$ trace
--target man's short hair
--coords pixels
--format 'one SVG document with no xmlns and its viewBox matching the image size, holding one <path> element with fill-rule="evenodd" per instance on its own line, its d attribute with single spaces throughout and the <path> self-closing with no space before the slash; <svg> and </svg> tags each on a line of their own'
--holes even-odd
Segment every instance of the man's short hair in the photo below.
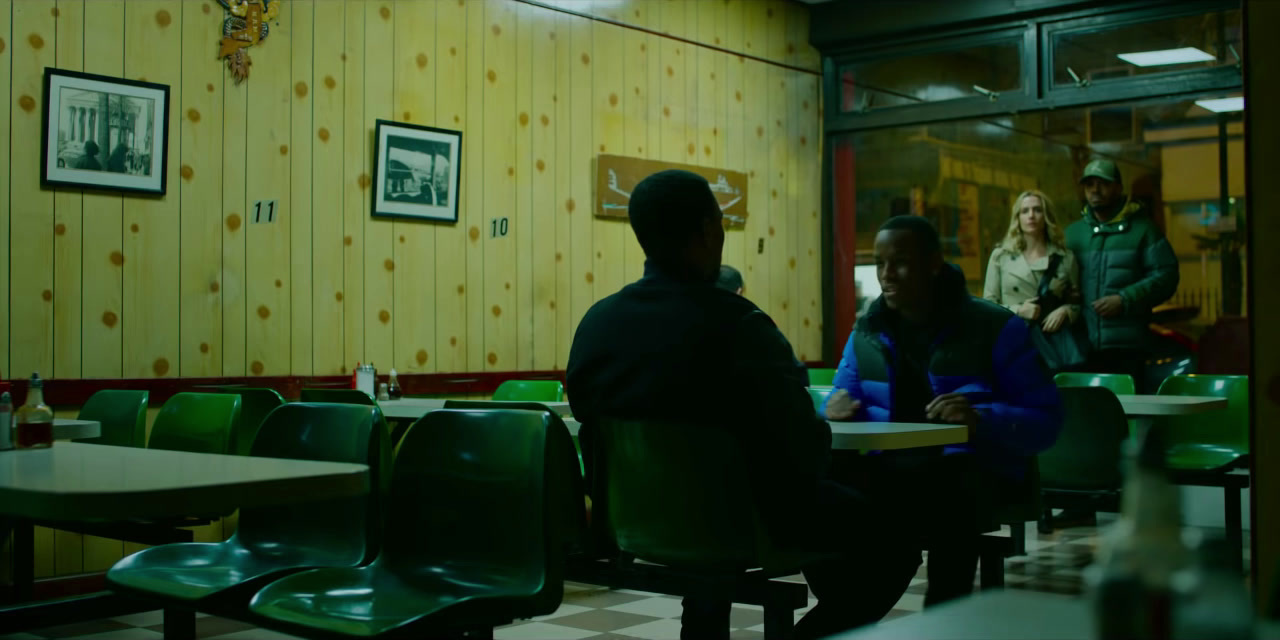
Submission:
<svg viewBox="0 0 1280 640">
<path fill-rule="evenodd" d="M 727 265 L 721 265 L 718 278 L 717 277 L 716 286 L 722 289 L 735 293 L 744 288 L 744 281 L 740 272 L 734 267 Z"/>
<path fill-rule="evenodd" d="M 628 206 L 630 223 L 639 243 L 648 257 L 662 259 L 671 257 L 684 246 L 686 242 L 699 233 L 704 220 L 719 213 L 719 205 L 706 179 L 692 172 L 681 170 L 664 170 L 646 177 L 632 191 Z"/>
<path fill-rule="evenodd" d="M 908 231 L 914 235 L 920 244 L 921 251 L 926 255 L 932 255 L 936 253 L 941 253 L 941 243 L 939 234 L 931 222 L 924 217 L 912 215 L 903 215 L 889 218 L 886 222 L 881 225 L 878 231 Z"/>
</svg>

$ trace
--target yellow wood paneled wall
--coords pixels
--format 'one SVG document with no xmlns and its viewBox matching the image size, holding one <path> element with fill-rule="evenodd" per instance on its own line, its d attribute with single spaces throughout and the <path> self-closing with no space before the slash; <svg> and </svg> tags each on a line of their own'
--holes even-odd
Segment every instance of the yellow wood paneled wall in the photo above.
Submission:
<svg viewBox="0 0 1280 640">
<path fill-rule="evenodd" d="M 511 0 L 289 0 L 266 41 L 252 49 L 251 79 L 237 87 L 214 54 L 224 11 L 212 0 L 0 0 L 0 89 L 7 154 L 0 162 L 0 300 L 0 374 L 77 378 L 339 374 L 360 360 L 413 373 L 563 368 L 575 325 L 590 304 L 640 276 L 644 256 L 625 222 L 593 217 L 594 157 L 603 152 L 725 167 L 750 174 L 751 211 L 747 229 L 730 231 L 724 261 L 744 270 L 748 295 L 775 318 L 802 358 L 818 358 L 820 346 L 820 129 L 818 56 L 806 43 L 808 10 L 783 0 L 647 0 L 528 3 Z M 168 193 L 162 199 L 39 187 L 43 70 L 47 65 L 170 84 Z M 455 225 L 372 219 L 368 213 L 374 122 L 378 117 L 464 131 L 460 221 Z M 277 200 L 275 224 L 248 224 L 257 200 Z M 554 10 L 547 4 L 644 28 L 637 29 Z M 509 218 L 509 235 L 491 238 L 492 221 Z"/>
</svg>

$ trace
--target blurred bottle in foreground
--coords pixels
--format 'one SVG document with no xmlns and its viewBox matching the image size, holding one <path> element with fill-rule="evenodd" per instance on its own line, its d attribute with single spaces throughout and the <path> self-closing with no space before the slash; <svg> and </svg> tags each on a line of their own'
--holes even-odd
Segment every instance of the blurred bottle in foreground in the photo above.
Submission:
<svg viewBox="0 0 1280 640">
<path fill-rule="evenodd" d="M 1186 567 L 1189 555 L 1182 538 L 1180 494 L 1177 487 L 1170 482 L 1164 464 L 1164 446 L 1158 430 L 1153 429 L 1139 435 L 1138 442 L 1129 441 L 1122 509 L 1119 520 L 1105 533 L 1095 563 L 1085 570 L 1085 579 L 1091 595 L 1098 640 L 1169 640 L 1173 632 L 1174 574 Z"/>
<path fill-rule="evenodd" d="M 14 446 L 21 449 L 50 447 L 53 441 L 52 432 L 53 412 L 43 401 L 43 390 L 44 382 L 36 372 L 32 374 L 25 404 L 15 412 L 13 431 Z"/>
<path fill-rule="evenodd" d="M 1251 640 L 1257 636 L 1253 606 L 1240 566 L 1240 549 L 1221 538 L 1213 538 L 1204 541 L 1197 550 L 1195 563 L 1175 576 L 1174 640 Z"/>
</svg>

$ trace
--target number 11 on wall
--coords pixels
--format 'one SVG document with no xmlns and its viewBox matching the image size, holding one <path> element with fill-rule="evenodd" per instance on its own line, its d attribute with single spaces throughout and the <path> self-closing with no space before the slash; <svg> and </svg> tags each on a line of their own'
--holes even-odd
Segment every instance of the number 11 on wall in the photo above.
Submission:
<svg viewBox="0 0 1280 640">
<path fill-rule="evenodd" d="M 275 223 L 277 212 L 277 200 L 261 200 L 255 202 L 250 214 L 250 222 L 254 224 L 269 223 Z"/>
</svg>

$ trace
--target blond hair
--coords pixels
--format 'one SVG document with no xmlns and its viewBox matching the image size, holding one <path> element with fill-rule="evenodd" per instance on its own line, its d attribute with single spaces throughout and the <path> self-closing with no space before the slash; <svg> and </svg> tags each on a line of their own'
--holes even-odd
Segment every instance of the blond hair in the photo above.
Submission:
<svg viewBox="0 0 1280 640">
<path fill-rule="evenodd" d="M 1025 191 L 1018 195 L 1013 202 L 1009 229 L 1001 246 L 1008 251 L 1019 254 L 1026 249 L 1026 242 L 1019 223 L 1019 215 L 1022 201 L 1026 198 L 1033 196 L 1040 199 L 1044 209 L 1046 238 L 1047 244 L 1065 250 L 1065 237 L 1063 231 L 1057 222 L 1052 201 L 1046 194 L 1038 190 L 1033 189 Z"/>
</svg>

